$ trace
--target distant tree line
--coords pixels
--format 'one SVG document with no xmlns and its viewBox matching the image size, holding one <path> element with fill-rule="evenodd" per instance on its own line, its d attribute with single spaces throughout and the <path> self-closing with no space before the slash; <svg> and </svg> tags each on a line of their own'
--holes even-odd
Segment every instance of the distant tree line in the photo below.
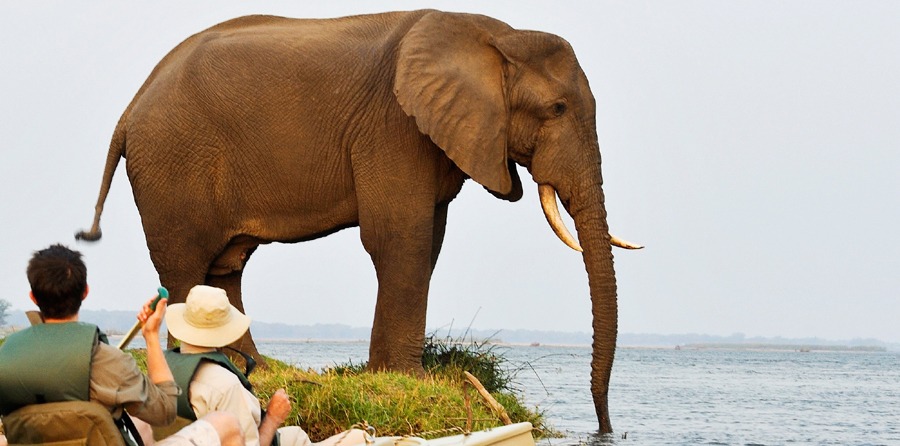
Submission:
<svg viewBox="0 0 900 446">
<path fill-rule="evenodd" d="M 0 328 L 6 325 L 9 307 L 11 306 L 10 302 L 0 298 Z"/>
</svg>

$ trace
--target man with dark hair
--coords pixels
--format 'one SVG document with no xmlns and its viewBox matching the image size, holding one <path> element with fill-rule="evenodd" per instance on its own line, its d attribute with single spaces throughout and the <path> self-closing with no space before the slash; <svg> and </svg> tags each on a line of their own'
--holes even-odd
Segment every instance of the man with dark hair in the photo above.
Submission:
<svg viewBox="0 0 900 446">
<path fill-rule="evenodd" d="M 35 252 L 28 265 L 26 272 L 31 288 L 32 301 L 40 308 L 43 318 L 62 319 L 78 313 L 82 301 L 88 292 L 87 277 L 87 271 L 80 252 L 71 250 L 60 244 L 55 244 L 43 250 Z"/>
<path fill-rule="evenodd" d="M 5 417 L 20 408 L 35 404 L 69 401 L 93 401 L 108 409 L 119 427 L 125 441 L 134 444 L 126 428 L 130 423 L 129 415 L 155 425 L 167 425 L 174 421 L 176 414 L 176 396 L 180 393 L 167 364 L 160 344 L 159 329 L 166 311 L 166 299 L 161 299 L 153 310 L 151 299 L 145 303 L 138 317 L 147 346 L 147 374 L 142 373 L 131 356 L 106 343 L 97 326 L 77 321 L 81 302 L 88 296 L 87 270 L 79 252 L 57 244 L 34 253 L 27 267 L 27 274 L 31 287 L 30 298 L 41 310 L 44 322 L 8 336 L 0 351 L 0 416 Z M 171 441 L 163 440 L 162 444 L 228 444 L 241 439 L 235 416 L 221 413 L 204 420 L 199 420 L 178 433 Z"/>
</svg>

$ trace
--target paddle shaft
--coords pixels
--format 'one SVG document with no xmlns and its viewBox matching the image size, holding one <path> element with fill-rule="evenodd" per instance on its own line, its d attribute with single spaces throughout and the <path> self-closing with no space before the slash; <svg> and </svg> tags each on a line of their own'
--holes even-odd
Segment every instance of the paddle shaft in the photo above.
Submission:
<svg viewBox="0 0 900 446">
<path fill-rule="evenodd" d="M 131 341 L 135 337 L 137 333 L 142 327 L 143 324 L 138 320 L 123 338 L 120 342 L 117 347 L 118 349 L 123 350 Z M 164 287 L 158 287 L 158 294 L 151 304 L 151 309 L 155 311 L 157 304 L 161 298 L 168 298 L 168 290 Z"/>
<path fill-rule="evenodd" d="M 32 326 L 37 325 L 44 323 L 42 315 L 39 311 L 30 310 L 26 311 L 26 315 L 29 322 Z"/>
</svg>

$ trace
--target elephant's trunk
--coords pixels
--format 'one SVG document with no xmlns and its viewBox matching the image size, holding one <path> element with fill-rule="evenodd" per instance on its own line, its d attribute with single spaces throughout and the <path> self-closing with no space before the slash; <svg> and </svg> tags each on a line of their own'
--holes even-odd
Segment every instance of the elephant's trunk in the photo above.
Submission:
<svg viewBox="0 0 900 446">
<path fill-rule="evenodd" d="M 580 244 L 583 248 L 583 258 L 588 275 L 592 306 L 593 328 L 591 390 L 601 433 L 612 432 L 608 406 L 608 391 L 616 345 L 617 333 L 617 288 L 613 265 L 613 259 L 604 203 L 604 197 L 598 163 L 595 171 L 584 177 L 588 180 L 574 191 L 566 207 L 574 221 Z"/>
</svg>

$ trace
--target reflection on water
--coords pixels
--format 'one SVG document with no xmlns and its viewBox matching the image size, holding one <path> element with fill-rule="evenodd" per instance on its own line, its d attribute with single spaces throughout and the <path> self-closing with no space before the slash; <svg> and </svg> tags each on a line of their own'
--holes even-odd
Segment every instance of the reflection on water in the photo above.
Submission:
<svg viewBox="0 0 900 446">
<path fill-rule="evenodd" d="M 565 438 L 544 440 L 540 443 L 552 445 L 705 444 L 900 444 L 900 353 L 795 352 L 649 349 L 621 349 L 617 351 L 610 389 L 610 411 L 615 434 L 598 435 L 589 382 L 591 352 L 589 347 L 497 346 L 494 351 L 504 356 L 516 377 L 516 388 L 528 403 L 543 411 L 550 425 L 565 433 Z M 319 370 L 336 364 L 364 362 L 369 354 L 366 342 L 259 342 L 259 351 L 300 367 Z"/>
</svg>

